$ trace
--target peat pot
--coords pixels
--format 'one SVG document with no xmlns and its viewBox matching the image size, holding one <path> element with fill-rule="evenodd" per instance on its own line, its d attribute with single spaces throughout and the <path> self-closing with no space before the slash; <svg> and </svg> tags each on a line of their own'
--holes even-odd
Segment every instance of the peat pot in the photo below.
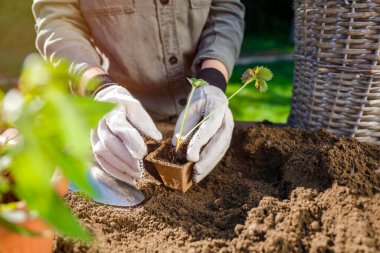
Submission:
<svg viewBox="0 0 380 253">
<path fill-rule="evenodd" d="M 193 185 L 192 177 L 193 173 L 193 168 L 194 162 L 187 162 L 183 164 L 175 164 L 166 160 L 162 157 L 162 152 L 171 146 L 170 142 L 166 141 L 161 144 L 157 149 L 149 154 L 145 159 L 149 162 L 153 163 L 165 186 L 173 189 L 180 190 L 184 193 Z"/>
</svg>

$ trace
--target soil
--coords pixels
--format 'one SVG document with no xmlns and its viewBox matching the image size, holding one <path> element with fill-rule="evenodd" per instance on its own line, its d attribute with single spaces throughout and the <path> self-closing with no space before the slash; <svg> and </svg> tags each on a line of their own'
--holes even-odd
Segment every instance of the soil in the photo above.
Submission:
<svg viewBox="0 0 380 253">
<path fill-rule="evenodd" d="M 189 144 L 185 143 L 184 144 L 180 146 L 178 150 L 176 150 L 176 147 L 172 145 L 171 140 L 172 139 L 169 139 L 164 142 L 164 146 L 161 150 L 161 151 L 157 153 L 156 159 L 166 161 L 173 164 L 182 165 L 188 162 L 187 157 L 187 153 L 186 153 L 188 145 Z"/>
<path fill-rule="evenodd" d="M 66 196 L 66 200 L 85 226 L 94 233 L 96 238 L 91 245 L 58 236 L 55 242 L 55 252 L 380 252 L 380 147 L 364 144 L 350 138 L 337 137 L 325 131 L 310 132 L 289 128 L 257 126 L 244 131 L 236 131 L 230 148 L 224 158 L 208 177 L 184 194 L 163 187 L 159 181 L 148 175 L 145 181 L 139 184 L 139 188 L 144 192 L 146 199 L 144 203 L 134 208 L 119 208 L 97 204 L 77 194 L 70 193 Z"/>
</svg>

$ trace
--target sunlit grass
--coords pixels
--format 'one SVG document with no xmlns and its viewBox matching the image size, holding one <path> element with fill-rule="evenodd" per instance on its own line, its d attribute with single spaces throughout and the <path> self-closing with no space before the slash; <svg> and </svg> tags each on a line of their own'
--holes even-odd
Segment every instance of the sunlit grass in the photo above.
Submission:
<svg viewBox="0 0 380 253">
<path fill-rule="evenodd" d="M 263 65 L 271 69 L 274 74 L 273 80 L 269 82 L 269 91 L 266 93 L 259 93 L 252 84 L 237 95 L 237 96 L 230 101 L 230 107 L 233 111 L 234 119 L 238 121 L 263 121 L 265 120 L 276 123 L 285 123 L 289 114 L 292 94 L 293 68 L 293 61 L 280 61 L 272 63 L 246 65 L 236 66 L 226 92 L 228 97 L 242 85 L 240 77 L 244 70 L 250 67 L 259 66 Z"/>
</svg>

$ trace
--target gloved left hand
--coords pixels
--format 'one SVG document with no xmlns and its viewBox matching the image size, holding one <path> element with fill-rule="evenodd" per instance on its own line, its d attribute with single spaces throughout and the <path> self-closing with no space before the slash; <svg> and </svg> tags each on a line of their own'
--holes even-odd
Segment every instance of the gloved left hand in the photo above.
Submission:
<svg viewBox="0 0 380 253">
<path fill-rule="evenodd" d="M 197 183 L 207 176 L 224 156 L 229 147 L 234 126 L 233 116 L 228 106 L 227 98 L 221 89 L 214 86 L 209 85 L 198 87 L 194 92 L 191 104 L 189 106 L 186 122 L 184 128 L 182 137 L 188 133 L 204 116 L 206 116 L 216 108 L 220 106 L 208 119 L 203 122 L 190 140 L 187 151 L 187 157 L 188 161 L 195 162 L 194 168 L 193 181 Z M 184 115 L 184 110 L 180 115 L 176 125 L 174 135 L 172 139 L 172 144 L 176 145 L 178 135 Z"/>
<path fill-rule="evenodd" d="M 109 83 L 107 87 L 98 92 L 95 97 L 95 100 L 99 101 L 115 103 L 117 106 L 100 120 L 97 128 L 92 130 L 91 135 L 91 139 L 94 156 L 103 169 L 115 178 L 133 185 L 135 181 L 142 178 L 144 170 L 143 163 L 143 159 L 147 152 L 147 146 L 144 141 L 143 135 L 158 141 L 162 140 L 162 135 L 157 128 L 149 115 L 138 100 L 133 97 L 129 91 L 115 83 Z"/>
</svg>

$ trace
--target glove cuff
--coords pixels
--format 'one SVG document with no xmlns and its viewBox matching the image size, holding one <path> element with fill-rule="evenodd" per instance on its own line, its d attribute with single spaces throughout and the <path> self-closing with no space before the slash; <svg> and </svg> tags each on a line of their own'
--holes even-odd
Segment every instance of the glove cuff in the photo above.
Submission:
<svg viewBox="0 0 380 253">
<path fill-rule="evenodd" d="M 199 71 L 196 77 L 199 79 L 202 79 L 206 81 L 211 85 L 220 88 L 224 93 L 226 90 L 227 84 L 226 80 L 224 76 L 221 72 L 214 68 L 206 68 Z"/>
<path fill-rule="evenodd" d="M 86 88 L 85 95 L 95 97 L 97 93 L 104 89 L 108 87 L 116 84 L 109 75 L 105 74 L 101 75 L 98 75 L 91 78 Z"/>
</svg>

